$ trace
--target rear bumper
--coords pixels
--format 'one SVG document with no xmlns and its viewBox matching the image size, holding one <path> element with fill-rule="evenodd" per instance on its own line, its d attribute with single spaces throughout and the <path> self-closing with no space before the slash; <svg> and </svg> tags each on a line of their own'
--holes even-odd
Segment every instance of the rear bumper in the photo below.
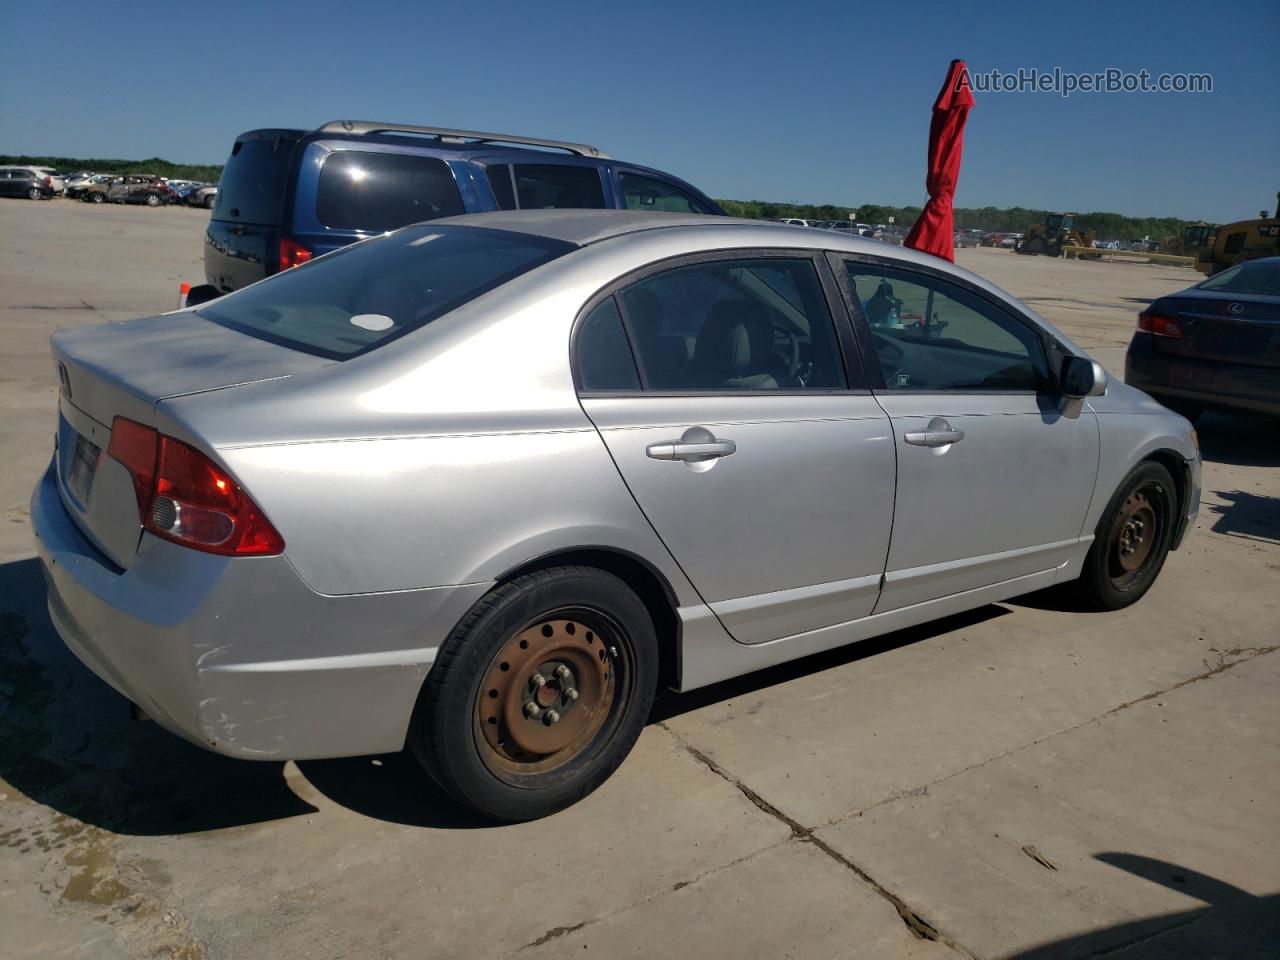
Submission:
<svg viewBox="0 0 1280 960">
<path fill-rule="evenodd" d="M 1125 382 L 1158 398 L 1167 398 L 1212 407 L 1250 411 L 1280 416 L 1280 368 L 1270 368 L 1162 354 L 1155 351 L 1154 336 L 1140 332 L 1133 337 L 1126 354 Z"/>
<path fill-rule="evenodd" d="M 52 621 L 66 644 L 89 668 L 168 730 L 217 753 L 251 759 L 309 759 L 396 751 L 402 749 L 416 697 L 441 641 L 488 585 L 481 584 L 351 596 L 321 596 L 305 585 L 285 557 L 229 558 L 206 555 L 145 534 L 129 570 L 119 571 L 84 538 L 63 506 L 51 468 L 36 487 L 31 510 Z"/>
</svg>

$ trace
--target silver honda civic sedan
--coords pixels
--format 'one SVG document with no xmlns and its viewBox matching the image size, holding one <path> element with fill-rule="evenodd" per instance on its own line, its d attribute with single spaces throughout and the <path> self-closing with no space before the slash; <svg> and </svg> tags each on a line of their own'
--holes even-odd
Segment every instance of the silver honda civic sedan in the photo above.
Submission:
<svg viewBox="0 0 1280 960">
<path fill-rule="evenodd" d="M 61 332 L 52 341 L 61 387 L 56 454 L 31 503 L 53 621 L 68 646 L 95 672 L 167 729 L 218 753 L 249 759 L 306 759 L 410 750 L 457 800 L 498 821 L 536 818 L 574 802 L 602 783 L 633 747 L 658 689 L 688 689 L 1056 584 L 1097 608 L 1118 609 L 1143 596 L 1198 509 L 1201 466 L 1194 432 L 1184 419 L 1114 380 L 1050 324 L 981 278 L 933 257 L 866 239 L 755 222 L 639 212 L 558 210 L 498 213 L 439 220 L 364 241 L 201 306 L 157 317 Z"/>
</svg>

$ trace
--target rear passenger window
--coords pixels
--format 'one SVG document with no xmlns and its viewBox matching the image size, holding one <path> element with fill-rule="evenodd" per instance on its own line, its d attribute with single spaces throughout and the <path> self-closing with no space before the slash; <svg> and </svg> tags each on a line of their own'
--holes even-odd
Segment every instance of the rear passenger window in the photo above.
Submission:
<svg viewBox="0 0 1280 960">
<path fill-rule="evenodd" d="M 625 288 L 615 297 L 638 368 L 640 386 L 646 391 L 707 392 L 844 389 L 847 385 L 833 324 L 813 262 L 807 259 L 761 258 L 712 261 L 665 271 Z M 584 389 L 588 389 L 583 342 L 579 333 L 578 354 Z"/>
<path fill-rule="evenodd" d="M 515 164 L 513 168 L 515 175 L 516 194 L 520 209 L 563 208 L 581 208 L 596 209 L 605 207 L 599 170 L 594 167 L 583 167 L 558 164 Z"/>
<path fill-rule="evenodd" d="M 626 392 L 640 390 L 640 383 L 633 357 L 615 300 L 612 296 L 593 309 L 579 328 L 576 345 L 581 389 L 586 392 Z"/>
<path fill-rule="evenodd" d="M 707 206 L 688 193 L 664 181 L 627 172 L 620 172 L 618 176 L 627 209 L 684 213 L 707 214 L 712 212 Z"/>
<path fill-rule="evenodd" d="M 332 228 L 374 233 L 394 230 L 409 224 L 464 213 L 465 209 L 451 171 L 444 161 L 431 157 L 357 151 L 338 151 L 329 155 L 321 168 L 317 198 L 317 216 L 321 223 Z"/>
</svg>

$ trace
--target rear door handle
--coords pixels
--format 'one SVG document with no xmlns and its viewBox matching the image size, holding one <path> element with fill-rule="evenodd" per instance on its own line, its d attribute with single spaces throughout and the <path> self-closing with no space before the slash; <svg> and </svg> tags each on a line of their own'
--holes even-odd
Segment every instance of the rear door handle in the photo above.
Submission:
<svg viewBox="0 0 1280 960">
<path fill-rule="evenodd" d="M 651 444 L 646 449 L 647 456 L 655 460 L 682 461 L 697 461 L 733 455 L 738 448 L 733 440 L 715 440 L 707 442 L 672 442 Z"/>
<path fill-rule="evenodd" d="M 907 444 L 932 448 L 938 448 L 962 441 L 965 436 L 964 431 L 951 428 L 945 418 L 935 417 L 930 421 L 926 430 L 915 432 L 908 432 L 904 434 L 904 439 Z"/>
</svg>

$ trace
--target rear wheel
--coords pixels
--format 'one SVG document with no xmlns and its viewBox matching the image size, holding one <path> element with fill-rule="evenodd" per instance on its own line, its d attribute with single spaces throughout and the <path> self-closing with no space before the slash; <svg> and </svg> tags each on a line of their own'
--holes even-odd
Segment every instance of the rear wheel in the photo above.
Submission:
<svg viewBox="0 0 1280 960">
<path fill-rule="evenodd" d="M 37 187 L 33 187 L 28 190 L 27 195 L 30 200 L 38 200 L 42 199 L 42 193 Z"/>
<path fill-rule="evenodd" d="M 1103 610 L 1116 610 L 1137 602 L 1153 584 L 1164 563 L 1170 548 L 1177 511 L 1176 489 L 1169 471 L 1159 463 L 1145 462 L 1136 467 L 1121 484 L 1101 518 L 1081 576 L 1074 586 L 1077 596 L 1090 607 Z"/>
<path fill-rule="evenodd" d="M 146 206 L 154 207 L 158 207 L 162 201 L 158 194 L 148 194 L 145 199 Z"/>
<path fill-rule="evenodd" d="M 214 205 L 215 195 L 207 195 L 203 201 L 203 206 L 207 209 L 211 209 Z"/>
<path fill-rule="evenodd" d="M 633 591 L 617 577 L 594 568 L 574 566 L 537 571 L 500 586 L 476 604 L 442 646 L 424 686 L 409 734 L 409 747 L 433 778 L 461 802 L 494 821 L 523 821 L 545 816 L 581 799 L 602 783 L 628 754 L 646 721 L 656 688 L 657 642 L 649 612 Z"/>
</svg>

